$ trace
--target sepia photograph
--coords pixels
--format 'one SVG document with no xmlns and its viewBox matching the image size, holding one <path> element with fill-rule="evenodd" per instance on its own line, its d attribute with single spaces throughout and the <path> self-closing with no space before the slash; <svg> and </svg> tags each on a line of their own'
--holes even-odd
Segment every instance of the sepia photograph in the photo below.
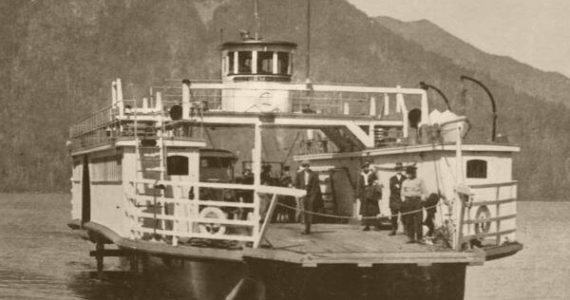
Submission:
<svg viewBox="0 0 570 300">
<path fill-rule="evenodd" d="M 4 126 L 0 127 L 0 299 L 99 300 L 469 300 L 570 300 L 570 233 L 567 229 L 570 205 L 570 2 L 563 0 L 0 0 L 0 113 Z"/>
</svg>

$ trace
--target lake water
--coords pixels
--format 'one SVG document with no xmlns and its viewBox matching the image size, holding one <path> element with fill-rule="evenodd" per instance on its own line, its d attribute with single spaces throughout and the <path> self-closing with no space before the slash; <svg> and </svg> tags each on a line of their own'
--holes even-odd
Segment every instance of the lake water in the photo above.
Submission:
<svg viewBox="0 0 570 300">
<path fill-rule="evenodd" d="M 69 219 L 70 196 L 65 194 L 0 194 L 0 273 L 0 299 L 138 299 L 189 299 L 182 293 L 185 288 L 161 281 L 161 276 L 155 276 L 152 281 L 142 281 L 126 274 L 112 276 L 109 280 L 101 281 L 94 279 L 95 261 L 87 255 L 94 246 L 80 238 L 65 225 Z M 518 238 L 526 248 L 514 256 L 486 263 L 481 267 L 468 267 L 465 300 L 487 299 L 570 299 L 570 229 L 570 203 L 542 202 L 519 202 Z M 121 270 L 118 260 L 106 259 L 106 270 Z"/>
</svg>

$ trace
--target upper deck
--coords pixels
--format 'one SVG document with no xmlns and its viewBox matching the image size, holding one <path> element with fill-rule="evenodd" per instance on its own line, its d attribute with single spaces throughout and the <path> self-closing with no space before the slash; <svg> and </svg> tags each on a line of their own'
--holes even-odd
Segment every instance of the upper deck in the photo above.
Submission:
<svg viewBox="0 0 570 300">
<path fill-rule="evenodd" d="M 185 80 L 180 87 L 170 86 L 152 87 L 150 96 L 136 100 L 122 99 L 120 80 L 113 83 L 113 100 L 110 106 L 96 112 L 72 126 L 70 133 L 72 153 L 103 144 L 113 143 L 121 139 L 132 139 L 134 135 L 150 136 L 162 129 L 164 135 L 172 139 L 196 139 L 187 131 L 173 130 L 182 127 L 188 128 L 202 126 L 254 126 L 259 123 L 266 127 L 309 129 L 320 129 L 328 140 L 337 146 L 330 151 L 338 152 L 357 151 L 369 148 L 408 145 L 430 142 L 429 136 L 419 137 L 420 127 L 431 126 L 427 97 L 424 90 L 416 89 L 326 85 L 313 85 L 282 83 L 249 83 L 245 84 L 221 83 L 193 83 Z"/>
</svg>

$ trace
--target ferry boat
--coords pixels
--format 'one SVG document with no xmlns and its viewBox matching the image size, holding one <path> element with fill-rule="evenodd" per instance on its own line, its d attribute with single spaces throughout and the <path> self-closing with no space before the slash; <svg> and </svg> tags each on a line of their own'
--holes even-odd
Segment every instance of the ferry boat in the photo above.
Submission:
<svg viewBox="0 0 570 300">
<path fill-rule="evenodd" d="M 523 248 L 516 238 L 516 213 L 517 183 L 512 177 L 512 157 L 520 147 L 503 143 L 469 144 L 463 142 L 470 126 L 465 116 L 430 109 L 427 91 L 421 88 L 356 86 L 292 82 L 295 43 L 247 37 L 243 40 L 221 44 L 221 81 L 184 80 L 177 86 L 168 82 L 150 88 L 150 95 L 141 99 L 124 98 L 120 79 L 112 82 L 111 104 L 74 124 L 70 131 L 69 151 L 73 162 L 71 227 L 82 231 L 95 246 L 98 271 L 103 274 L 103 258 L 109 256 L 124 256 L 130 260 L 132 272 L 146 271 L 158 262 L 184 271 L 196 299 L 367 299 L 371 297 L 439 299 L 463 299 L 466 266 L 483 265 L 486 261 L 512 255 Z M 363 162 L 369 162 L 384 189 L 380 200 L 380 216 L 389 217 L 389 178 L 394 175 L 396 163 L 415 166 L 428 191 L 437 196 L 436 225 L 440 238 L 432 244 L 407 244 L 401 229 L 397 235 L 389 236 L 387 231 L 361 231 L 354 185 Z M 286 163 L 294 170 L 304 160 L 310 161 L 312 170 L 318 173 L 324 204 L 321 210 L 313 212 L 320 218 L 310 234 L 302 235 L 303 226 L 296 217 L 276 218 L 280 211 L 294 210 L 297 216 L 302 212 L 305 190 L 262 183 L 264 166 L 274 161 L 273 178 Z M 296 200 L 284 204 L 287 197 Z M 402 282 L 414 283 L 403 288 Z"/>
</svg>

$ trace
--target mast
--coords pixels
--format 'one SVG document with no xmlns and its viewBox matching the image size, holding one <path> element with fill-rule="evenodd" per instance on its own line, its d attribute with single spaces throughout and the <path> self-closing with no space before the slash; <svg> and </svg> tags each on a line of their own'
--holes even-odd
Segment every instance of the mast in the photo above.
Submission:
<svg viewBox="0 0 570 300">
<path fill-rule="evenodd" d="M 310 59 L 311 49 L 310 45 L 311 37 L 311 0 L 307 0 L 306 18 L 307 22 L 307 34 L 306 39 L 307 46 L 306 67 L 306 78 L 307 82 L 310 82 Z"/>
<path fill-rule="evenodd" d="M 258 40 L 259 38 L 260 25 L 259 8 L 259 0 L 254 0 L 254 16 L 256 24 L 255 25 L 255 39 Z"/>
</svg>

